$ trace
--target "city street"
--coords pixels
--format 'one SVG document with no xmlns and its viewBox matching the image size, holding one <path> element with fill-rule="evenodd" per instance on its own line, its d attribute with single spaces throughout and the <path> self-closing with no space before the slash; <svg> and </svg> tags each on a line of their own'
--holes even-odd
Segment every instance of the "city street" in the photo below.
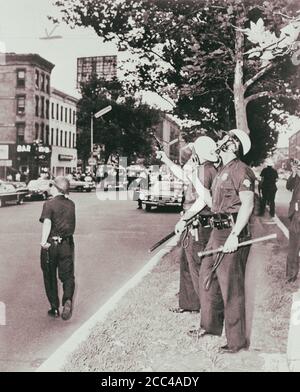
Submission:
<svg viewBox="0 0 300 392">
<path fill-rule="evenodd" d="M 287 218 L 289 202 L 290 202 L 292 196 L 292 192 L 288 191 L 286 188 L 286 180 L 279 180 L 277 184 L 278 190 L 276 194 L 275 203 L 276 209 L 276 213 L 279 218 L 284 224 L 287 228 L 289 225 L 289 219 Z"/>
<path fill-rule="evenodd" d="M 6 326 L 0 326 L 0 371 L 31 371 L 38 367 L 52 353 L 84 322 L 91 316 L 153 256 L 148 253 L 149 247 L 171 231 L 178 218 L 178 213 L 171 211 L 155 211 L 148 213 L 136 209 L 138 203 L 131 201 L 99 201 L 94 191 L 90 193 L 73 193 L 69 196 L 76 202 L 77 224 L 75 235 L 76 253 L 75 262 L 76 290 L 73 317 L 67 323 L 61 319 L 52 319 L 46 314 L 49 307 L 44 290 L 39 258 L 39 247 L 42 225 L 38 222 L 43 203 L 39 201 L 26 202 L 23 206 L 8 206 L 0 209 L 0 301 L 6 305 Z"/>
</svg>

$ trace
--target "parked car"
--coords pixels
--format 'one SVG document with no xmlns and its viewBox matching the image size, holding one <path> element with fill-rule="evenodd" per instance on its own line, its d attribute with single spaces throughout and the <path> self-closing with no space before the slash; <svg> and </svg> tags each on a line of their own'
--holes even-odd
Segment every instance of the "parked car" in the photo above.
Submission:
<svg viewBox="0 0 300 392">
<path fill-rule="evenodd" d="M 38 179 L 29 181 L 28 186 L 27 184 L 28 189 L 28 193 L 25 197 L 29 199 L 40 199 L 47 200 L 47 199 L 50 195 L 50 180 L 48 179 L 40 178 Z"/>
<path fill-rule="evenodd" d="M 82 191 L 91 192 L 91 190 L 95 188 L 95 184 L 91 176 L 86 176 L 84 180 L 80 180 L 74 177 L 68 177 L 70 181 L 70 190 L 73 191 Z"/>
<path fill-rule="evenodd" d="M 145 207 L 146 211 L 150 211 L 154 207 L 162 207 L 171 206 L 176 207 L 181 209 L 183 204 L 183 191 L 184 193 L 183 183 L 180 181 L 167 181 L 163 180 L 161 181 L 157 181 L 151 186 L 149 190 L 141 190 L 139 196 L 140 199 Z"/>
<path fill-rule="evenodd" d="M 2 207 L 6 204 L 11 203 L 11 202 L 19 204 L 23 204 L 25 195 L 21 192 L 18 192 L 17 189 L 12 183 L 0 181 L 0 207 Z"/>
<path fill-rule="evenodd" d="M 23 195 L 23 200 L 25 197 L 29 192 L 28 188 L 25 182 L 11 182 L 11 183 L 16 189 L 17 193 L 19 193 Z"/>
</svg>

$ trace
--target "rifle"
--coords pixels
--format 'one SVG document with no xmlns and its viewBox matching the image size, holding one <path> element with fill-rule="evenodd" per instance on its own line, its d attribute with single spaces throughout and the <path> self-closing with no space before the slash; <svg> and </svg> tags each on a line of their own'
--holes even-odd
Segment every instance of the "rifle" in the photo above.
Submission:
<svg viewBox="0 0 300 392">
<path fill-rule="evenodd" d="M 215 263 L 213 265 L 212 269 L 204 281 L 204 286 L 205 290 L 209 290 L 211 284 L 214 276 L 215 271 L 216 271 L 220 264 L 225 254 L 225 253 L 222 252 L 223 248 L 223 246 L 216 249 L 200 252 L 197 254 L 201 257 L 218 253 Z M 275 233 L 270 235 L 249 240 L 239 243 L 238 246 L 239 247 L 250 245 L 254 243 L 260 242 L 276 238 L 277 234 L 276 235 Z"/>
<path fill-rule="evenodd" d="M 173 231 L 164 237 L 156 243 L 150 248 L 148 252 L 150 253 L 156 249 L 167 241 L 171 238 L 176 235 L 175 231 Z M 194 220 L 196 220 L 199 215 L 199 212 L 198 212 L 195 214 L 187 220 L 186 219 L 186 223 L 185 230 L 187 230 Z"/>
</svg>

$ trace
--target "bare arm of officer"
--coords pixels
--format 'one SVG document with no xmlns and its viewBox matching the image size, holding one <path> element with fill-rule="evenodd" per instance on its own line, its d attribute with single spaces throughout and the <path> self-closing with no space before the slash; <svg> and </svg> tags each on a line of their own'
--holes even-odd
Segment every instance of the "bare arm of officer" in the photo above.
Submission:
<svg viewBox="0 0 300 392">
<path fill-rule="evenodd" d="M 157 159 L 161 159 L 161 161 L 167 165 L 174 175 L 176 177 L 180 180 L 185 181 L 186 181 L 186 177 L 184 172 L 182 168 L 180 166 L 173 163 L 172 160 L 169 159 L 164 151 L 157 151 Z"/>
<path fill-rule="evenodd" d="M 223 250 L 224 253 L 228 253 L 235 252 L 238 247 L 238 237 L 241 232 L 248 222 L 252 212 L 254 205 L 254 193 L 251 191 L 240 191 L 239 195 L 241 202 L 241 206 L 238 213 L 237 217 L 236 222 L 231 232 L 224 245 Z"/>
<path fill-rule="evenodd" d="M 185 212 L 185 213 L 178 222 L 175 227 L 175 233 L 180 234 L 185 229 L 186 225 L 186 221 L 193 217 L 193 216 L 201 211 L 206 205 L 206 203 L 199 197 L 193 204 L 189 209 L 189 210 Z"/>
<path fill-rule="evenodd" d="M 212 198 L 209 190 L 206 188 L 204 186 L 201 182 L 197 175 L 197 171 L 192 171 L 194 172 L 190 175 L 188 175 L 188 179 L 191 181 L 199 196 L 199 200 L 200 199 L 204 200 L 205 203 L 210 209 L 212 205 Z"/>
<path fill-rule="evenodd" d="M 47 243 L 51 230 L 51 228 L 52 224 L 50 219 L 46 218 L 45 217 L 42 228 L 42 234 L 41 245 L 43 248 L 47 248 L 51 245 Z"/>
</svg>

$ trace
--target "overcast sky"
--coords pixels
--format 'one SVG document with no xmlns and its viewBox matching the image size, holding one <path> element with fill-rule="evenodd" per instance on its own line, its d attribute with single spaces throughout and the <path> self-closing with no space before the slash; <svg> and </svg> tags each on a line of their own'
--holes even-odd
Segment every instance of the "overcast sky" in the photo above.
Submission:
<svg viewBox="0 0 300 392">
<path fill-rule="evenodd" d="M 53 24 L 47 19 L 47 15 L 58 16 L 58 9 L 52 5 L 54 0 L 0 0 L 0 49 L 4 45 L 6 52 L 27 53 L 37 53 L 48 60 L 55 64 L 55 68 L 53 69 L 51 79 L 52 86 L 72 95 L 78 95 L 76 91 L 76 57 L 107 55 L 117 54 L 117 50 L 115 46 L 111 44 L 101 42 L 101 39 L 90 29 L 83 28 L 72 30 L 67 25 L 59 25 L 55 30 L 53 34 L 62 36 L 62 39 L 52 40 L 41 40 L 40 37 L 46 36 L 45 29 L 50 33 L 53 28 Z M 292 131 L 280 137 L 280 146 L 286 146 L 288 142 L 288 138 L 295 130 L 300 129 L 299 120 L 293 122 L 291 127 Z M 150 103 L 157 103 L 160 107 L 171 108 L 162 100 L 158 100 L 157 96 L 151 94 L 147 94 L 147 101 Z M 127 56 L 123 52 L 120 58 Z"/>
</svg>

